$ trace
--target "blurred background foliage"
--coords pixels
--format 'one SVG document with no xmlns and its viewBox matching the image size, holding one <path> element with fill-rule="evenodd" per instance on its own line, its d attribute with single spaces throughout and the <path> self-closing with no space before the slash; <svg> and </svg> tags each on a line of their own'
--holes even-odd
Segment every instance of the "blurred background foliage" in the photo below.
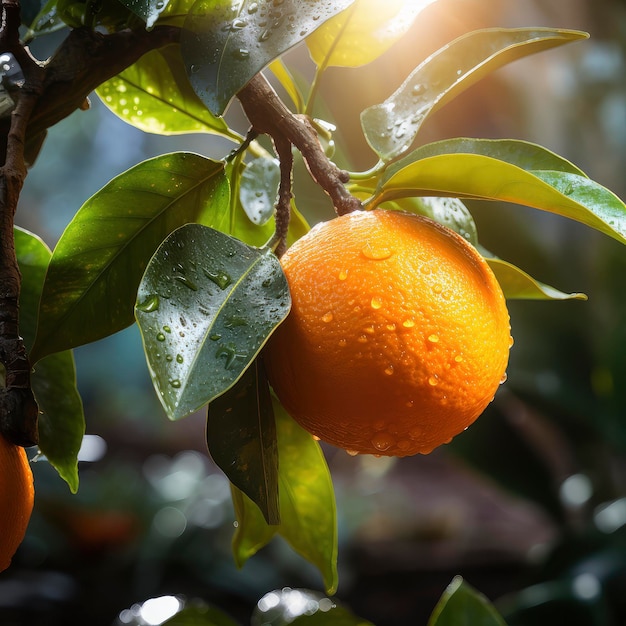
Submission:
<svg viewBox="0 0 626 626">
<path fill-rule="evenodd" d="M 326 447 L 337 495 L 340 538 L 340 584 L 337 598 L 377 626 L 424 624 L 450 578 L 458 573 L 494 601 L 511 626 L 566 623 L 572 626 L 615 626 L 626 623 L 626 365 L 626 253 L 619 243 L 573 222 L 522 207 L 474 202 L 471 206 L 483 246 L 561 290 L 586 292 L 589 302 L 509 302 L 515 342 L 506 384 L 477 424 L 432 455 L 400 460 L 353 457 Z M 205 453 L 203 414 L 172 424 L 165 417 L 152 390 L 136 327 L 76 351 L 79 385 L 85 404 L 88 434 L 81 456 L 81 486 L 75 497 L 45 462 L 35 463 L 36 507 L 26 539 L 9 570 L 0 575 L 0 624 L 131 624 L 129 608 L 151 597 L 177 593 L 213 603 L 244 625 L 262 594 L 284 586 L 322 588 L 318 573 L 277 540 L 237 571 L 229 552 L 234 520 L 227 482 Z M 369 167 L 357 114 L 368 105 L 382 101 L 425 56 L 464 32 L 487 26 L 549 26 L 587 30 L 592 39 L 519 61 L 486 79 L 436 114 L 423 130 L 422 142 L 455 136 L 512 137 L 540 143 L 580 166 L 590 177 L 626 198 L 626 3 L 615 0 L 438 0 L 423 12 L 412 32 L 374 65 L 354 70 L 329 70 L 320 89 L 326 108 L 316 114 L 337 124 L 337 161 L 354 169 Z M 157 137 L 126 127 L 94 98 L 90 112 L 78 112 L 52 130 L 25 186 L 17 223 L 38 233 L 52 246 L 79 206 L 112 177 L 145 158 L 176 150 L 189 150 L 220 158 L 232 146 L 211 136 Z M 298 179 L 297 204 L 312 222 L 332 215 L 327 200 L 304 178 Z M 304 75 L 310 70 L 304 50 L 288 54 L 288 62 Z M 230 122 L 242 123 L 235 106 Z M 39 45 L 54 47 L 53 36 Z"/>
</svg>

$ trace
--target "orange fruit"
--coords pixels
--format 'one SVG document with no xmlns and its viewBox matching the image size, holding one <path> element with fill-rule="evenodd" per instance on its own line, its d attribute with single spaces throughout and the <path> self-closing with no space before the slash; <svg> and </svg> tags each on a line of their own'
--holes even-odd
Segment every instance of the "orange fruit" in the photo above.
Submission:
<svg viewBox="0 0 626 626">
<path fill-rule="evenodd" d="M 34 502 L 34 492 L 33 477 L 29 462 L 24 448 L 12 444 L 0 435 L 0 571 L 7 569 L 13 556 L 23 539 L 31 516 Z"/>
<path fill-rule="evenodd" d="M 268 341 L 265 358 L 269 381 L 286 410 L 301 426 L 320 439 L 354 453 L 399 456 L 428 453 L 468 427 L 489 404 L 504 378 L 512 341 L 506 303 L 497 279 L 478 251 L 457 233 L 427 218 L 402 212 L 379 210 L 354 212 L 317 225 L 287 251 L 281 260 L 292 295 L 292 310 Z"/>
</svg>

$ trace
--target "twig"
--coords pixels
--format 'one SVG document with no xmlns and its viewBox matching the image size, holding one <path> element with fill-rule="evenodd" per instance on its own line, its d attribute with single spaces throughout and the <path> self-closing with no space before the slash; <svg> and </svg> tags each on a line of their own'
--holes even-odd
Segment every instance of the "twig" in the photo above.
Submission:
<svg viewBox="0 0 626 626">
<path fill-rule="evenodd" d="M 348 173 L 341 170 L 327 158 L 320 144 L 314 129 L 306 116 L 292 114 L 280 99 L 262 74 L 257 74 L 237 95 L 249 120 L 257 132 L 269 135 L 276 142 L 278 137 L 288 141 L 300 151 L 312 177 L 329 196 L 333 202 L 337 214 L 341 215 L 361 208 L 361 202 L 349 193 L 345 186 L 349 179 Z"/>
<path fill-rule="evenodd" d="M 280 181 L 276 208 L 275 225 L 275 233 L 272 241 L 270 245 L 275 248 L 275 254 L 280 258 L 284 253 L 287 247 L 287 240 L 291 211 L 292 187 L 293 156 L 291 143 L 281 136 L 274 138 L 274 143 L 280 164 Z"/>
</svg>

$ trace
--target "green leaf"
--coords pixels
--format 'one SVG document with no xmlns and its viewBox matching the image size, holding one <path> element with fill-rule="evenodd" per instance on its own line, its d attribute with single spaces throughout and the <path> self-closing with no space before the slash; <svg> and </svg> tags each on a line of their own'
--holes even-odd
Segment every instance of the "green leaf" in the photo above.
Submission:
<svg viewBox="0 0 626 626">
<path fill-rule="evenodd" d="M 134 64 L 113 78 L 99 86 L 96 92 L 105 105 L 115 114 L 126 122 L 146 132 L 164 135 L 205 132 L 228 136 L 234 139 L 239 139 L 228 127 L 224 120 L 213 116 L 199 99 L 192 88 L 186 76 L 179 45 L 172 45 L 146 53 Z"/>
<path fill-rule="evenodd" d="M 25 40 L 28 41 L 36 37 L 55 32 L 67 26 L 57 14 L 57 0 L 48 0 L 41 8 L 35 16 L 32 21 L 25 36 Z"/>
<path fill-rule="evenodd" d="M 434 0 L 427 2 L 408 2 L 404 0 L 356 0 L 350 8 L 329 20 L 306 39 L 307 46 L 312 59 L 319 69 L 333 66 L 348 67 L 355 67 L 367 64 L 379 57 L 385 52 L 408 31 L 419 13 Z"/>
<path fill-rule="evenodd" d="M 485 597 L 463 581 L 462 577 L 456 576 L 444 592 L 434 610 L 428 622 L 428 626 L 506 626 L 505 622 Z"/>
<path fill-rule="evenodd" d="M 82 402 L 76 386 L 75 368 L 72 352 L 66 351 L 46 358 L 38 363 L 31 376 L 32 388 L 40 409 L 39 424 L 40 450 L 75 494 L 79 483 L 77 458 L 85 429 Z M 24 338 L 27 348 L 32 345 L 36 330 L 39 301 L 51 252 L 42 240 L 33 234 L 16 227 L 14 231 L 16 252 L 22 278 L 20 298 L 20 331 Z"/>
<path fill-rule="evenodd" d="M 207 442 L 209 451 L 213 459 L 234 485 L 248 496 L 261 510 L 268 525 L 276 525 L 280 523 L 278 495 L 278 455 L 275 423 L 269 386 L 259 359 L 255 359 L 234 386 L 209 404 L 207 427 Z"/>
<path fill-rule="evenodd" d="M 84 204 L 64 232 L 53 253 L 43 290 L 39 315 L 39 327 L 32 355 L 35 361 L 46 355 L 100 339 L 129 326 L 134 321 L 133 310 L 138 285 L 151 256 L 166 236 L 179 226 L 192 221 L 223 222 L 222 214 L 228 212 L 228 182 L 225 177 L 223 164 L 191 153 L 174 153 L 157 157 L 139 164 L 111 181 Z"/>
<path fill-rule="evenodd" d="M 500 259 L 487 257 L 486 259 L 499 282 L 504 294 L 507 299 L 557 300 L 572 299 L 586 300 L 587 296 L 582 293 L 565 293 L 538 281 L 516 266 Z"/>
<path fill-rule="evenodd" d="M 425 158 L 449 154 L 476 154 L 500 160 L 528 171 L 541 170 L 550 170 L 564 172 L 586 177 L 585 173 L 569 161 L 542 146 L 526 141 L 505 139 L 453 138 L 422 145 L 385 170 L 384 179 L 388 179 L 400 170 L 405 168 L 411 163 Z"/>
<path fill-rule="evenodd" d="M 255 224 L 260 225 L 264 224 L 273 216 L 280 180 L 280 168 L 277 160 L 263 157 L 259 157 L 248 163 L 241 176 L 240 185 L 240 200 L 247 217 Z"/>
<path fill-rule="evenodd" d="M 416 195 L 436 195 L 489 200 L 497 200 L 525 205 L 553 213 L 581 222 L 626 244 L 626 207 L 620 199 L 607 189 L 583 176 L 567 172 L 545 171 L 527 171 L 517 166 L 481 154 L 443 154 L 418 160 L 405 166 L 400 162 L 386 173 L 381 182 L 377 196 L 370 201 L 375 206 L 389 200 Z"/>
<path fill-rule="evenodd" d="M 168 0 L 119 0 L 120 3 L 139 17 L 145 22 L 148 29 L 152 28 L 162 12 L 166 7 L 168 3 Z"/>
<path fill-rule="evenodd" d="M 282 406 L 275 399 L 274 406 L 278 439 L 279 461 L 279 491 L 281 523 L 279 527 L 266 525 L 257 507 L 243 494 L 234 488 L 234 501 L 238 524 L 233 541 L 233 549 L 236 563 L 241 567 L 249 557 L 269 542 L 276 532 L 286 539 L 293 549 L 321 571 L 327 593 L 334 593 L 337 586 L 337 534 L 335 501 L 331 477 L 319 444 L 289 417 Z"/>
<path fill-rule="evenodd" d="M 163 626 L 240 626 L 233 620 L 225 613 L 216 607 L 200 602 L 196 602 L 187 606 L 171 618 L 162 623 Z"/>
<path fill-rule="evenodd" d="M 166 412 L 171 419 L 179 419 L 199 409 L 222 394 L 234 385 L 258 353 L 272 331 L 287 315 L 290 305 L 289 289 L 278 259 L 271 252 L 261 251 L 216 230 L 197 224 L 187 224 L 171 234 L 158 249 L 151 260 L 141 281 L 137 295 L 136 314 L 153 383 Z"/>
<path fill-rule="evenodd" d="M 196 0 L 185 23 L 181 38 L 182 54 L 192 86 L 200 98 L 215 115 L 221 115 L 237 92 L 268 64 L 302 40 L 329 19 L 352 4 L 353 0 L 337 0 L 330 2 L 323 0 L 283 0 L 279 2 L 260 2 L 250 0 Z"/>
<path fill-rule="evenodd" d="M 584 38 L 589 35 L 578 31 L 537 28 L 533 29 L 487 29 L 475 31 L 462 36 L 445 46 L 421 63 L 385 102 L 368 108 L 361 115 L 361 122 L 367 141 L 382 160 L 388 161 L 397 157 L 410 147 L 423 123 L 428 116 L 485 76 L 506 64 L 530 54 Z"/>
<path fill-rule="evenodd" d="M 318 592 L 307 589 L 294 589 L 287 587 L 280 590 L 272 591 L 266 594 L 258 601 L 253 613 L 250 626 L 287 626 L 291 624 L 298 626 L 371 626 L 371 623 L 356 616 L 349 610 L 336 601 L 329 598 Z"/>
</svg>

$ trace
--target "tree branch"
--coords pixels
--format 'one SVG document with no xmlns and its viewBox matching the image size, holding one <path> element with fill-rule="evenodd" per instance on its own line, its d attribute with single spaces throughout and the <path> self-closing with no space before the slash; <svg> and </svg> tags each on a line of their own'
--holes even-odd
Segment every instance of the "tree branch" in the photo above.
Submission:
<svg viewBox="0 0 626 626">
<path fill-rule="evenodd" d="M 362 208 L 360 201 L 348 192 L 344 184 L 348 181 L 348 174 L 338 168 L 326 156 L 320 144 L 315 131 L 307 117 L 292 114 L 280 99 L 262 74 L 257 74 L 237 95 L 247 116 L 256 131 L 271 136 L 275 143 L 278 139 L 287 140 L 300 151 L 311 175 L 330 197 L 337 213 L 341 215 Z"/>
</svg>

